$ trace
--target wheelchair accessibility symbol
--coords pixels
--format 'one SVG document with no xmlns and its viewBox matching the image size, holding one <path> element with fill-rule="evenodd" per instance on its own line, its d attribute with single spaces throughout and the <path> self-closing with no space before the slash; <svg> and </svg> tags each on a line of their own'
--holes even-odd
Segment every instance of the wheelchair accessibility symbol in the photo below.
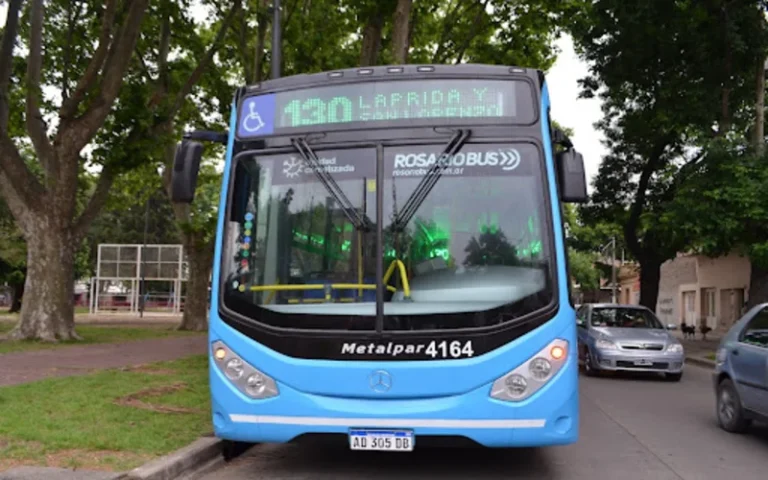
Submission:
<svg viewBox="0 0 768 480">
<path fill-rule="evenodd" d="M 248 103 L 249 113 L 243 118 L 242 122 L 242 126 L 243 130 L 249 133 L 255 133 L 262 129 L 265 125 L 260 114 L 256 109 L 255 102 L 252 101 Z"/>
<path fill-rule="evenodd" d="M 238 135 L 242 137 L 255 137 L 273 134 L 274 129 L 276 102 L 275 94 L 266 94 L 245 99 L 241 105 L 239 115 Z"/>
</svg>

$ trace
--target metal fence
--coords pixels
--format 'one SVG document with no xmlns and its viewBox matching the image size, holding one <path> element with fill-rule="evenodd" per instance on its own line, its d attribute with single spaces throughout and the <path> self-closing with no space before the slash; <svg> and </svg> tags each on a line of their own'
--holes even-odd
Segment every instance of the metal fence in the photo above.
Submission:
<svg viewBox="0 0 768 480">
<path fill-rule="evenodd" d="M 184 293 L 188 276 L 188 266 L 182 245 L 103 244 L 99 244 L 98 249 L 96 275 L 91 282 L 90 313 L 104 313 L 109 312 L 137 314 L 141 312 L 153 312 L 169 314 L 178 314 L 183 311 Z"/>
</svg>

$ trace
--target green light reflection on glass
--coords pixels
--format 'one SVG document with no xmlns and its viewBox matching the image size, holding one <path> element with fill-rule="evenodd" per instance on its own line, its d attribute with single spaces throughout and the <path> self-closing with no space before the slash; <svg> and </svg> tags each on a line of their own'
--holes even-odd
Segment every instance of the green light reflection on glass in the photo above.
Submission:
<svg viewBox="0 0 768 480">
<path fill-rule="evenodd" d="M 317 234 L 311 235 L 311 238 L 306 234 L 294 230 L 294 239 L 299 240 L 308 245 L 313 244 L 316 246 L 321 247 L 325 245 L 325 239 L 321 236 Z M 349 251 L 351 248 L 351 240 L 343 240 L 341 243 L 341 250 L 345 252 Z"/>
</svg>

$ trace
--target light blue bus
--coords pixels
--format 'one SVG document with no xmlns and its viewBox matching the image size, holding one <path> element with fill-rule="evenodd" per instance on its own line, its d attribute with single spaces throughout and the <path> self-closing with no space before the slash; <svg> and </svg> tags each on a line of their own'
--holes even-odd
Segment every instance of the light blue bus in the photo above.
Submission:
<svg viewBox="0 0 768 480">
<path fill-rule="evenodd" d="M 215 436 L 235 443 L 289 442 L 315 436 L 343 439 L 353 450 L 411 451 L 416 447 L 463 443 L 494 447 L 561 445 L 576 442 L 579 430 L 576 319 L 571 301 L 561 204 L 587 200 L 583 159 L 565 135 L 550 124 L 548 91 L 541 71 L 515 67 L 480 65 L 407 65 L 352 69 L 280 78 L 237 90 L 228 133 L 196 132 L 187 134 L 177 150 L 173 176 L 173 197 L 176 202 L 192 202 L 203 147 L 201 141 L 219 141 L 227 146 L 221 194 L 210 307 L 210 382 Z"/>
</svg>

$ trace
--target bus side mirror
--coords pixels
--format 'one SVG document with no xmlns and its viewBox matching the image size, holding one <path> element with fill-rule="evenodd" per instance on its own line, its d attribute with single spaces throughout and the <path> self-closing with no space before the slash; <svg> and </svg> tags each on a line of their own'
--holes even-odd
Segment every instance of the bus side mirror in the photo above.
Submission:
<svg viewBox="0 0 768 480">
<path fill-rule="evenodd" d="M 201 143 L 184 139 L 177 147 L 172 173 L 171 188 L 171 200 L 175 203 L 190 203 L 193 201 L 198 177 L 200 162 L 202 158 L 203 146 Z"/>
<path fill-rule="evenodd" d="M 584 203 L 588 200 L 585 170 L 583 156 L 572 149 L 556 153 L 556 165 L 561 197 L 561 201 L 567 203 Z"/>
</svg>

